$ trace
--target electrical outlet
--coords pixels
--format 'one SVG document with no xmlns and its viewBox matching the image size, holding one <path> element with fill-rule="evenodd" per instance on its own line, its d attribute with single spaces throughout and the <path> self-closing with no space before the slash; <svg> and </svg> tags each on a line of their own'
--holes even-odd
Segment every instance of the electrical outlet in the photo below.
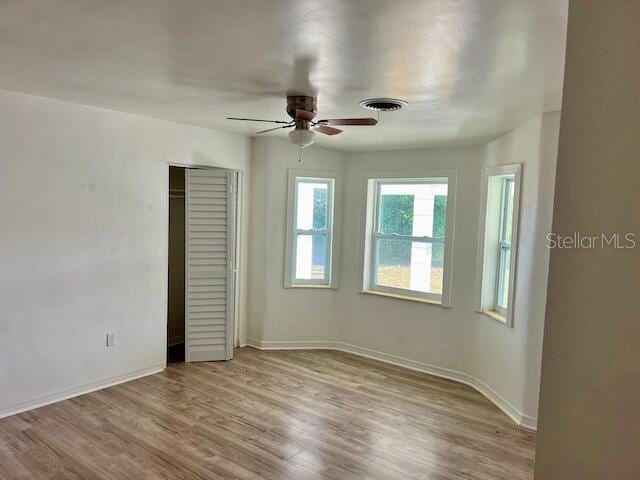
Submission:
<svg viewBox="0 0 640 480">
<path fill-rule="evenodd" d="M 109 347 L 114 345 L 115 343 L 115 335 L 112 333 L 107 333 L 106 338 L 106 346 Z"/>
</svg>

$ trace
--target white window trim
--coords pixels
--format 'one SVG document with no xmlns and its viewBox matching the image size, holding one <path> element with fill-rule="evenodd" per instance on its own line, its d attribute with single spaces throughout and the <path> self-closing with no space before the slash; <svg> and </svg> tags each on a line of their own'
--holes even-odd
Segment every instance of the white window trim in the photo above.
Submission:
<svg viewBox="0 0 640 480">
<path fill-rule="evenodd" d="M 361 251 L 362 293 L 371 294 L 403 300 L 416 301 L 446 307 L 451 307 L 452 266 L 453 262 L 453 243 L 454 237 L 457 170 L 453 169 L 436 169 L 432 170 L 392 171 L 371 171 L 365 173 L 363 193 L 364 200 L 363 204 L 364 210 L 361 214 L 364 223 L 362 230 L 365 234 L 361 236 Z M 373 267 L 374 257 L 372 253 L 375 221 L 378 207 L 375 203 L 378 196 L 375 189 L 382 182 L 416 182 L 425 179 L 446 179 L 448 184 L 447 197 L 446 231 L 444 243 L 444 264 L 443 287 L 442 296 L 437 296 L 427 293 L 381 286 L 373 284 Z"/>
<path fill-rule="evenodd" d="M 522 164 L 510 164 L 483 168 L 482 176 L 481 197 L 481 206 L 479 226 L 478 250 L 477 254 L 475 307 L 476 311 L 485 315 L 509 327 L 513 327 L 513 322 L 515 303 L 517 254 L 519 222 L 519 212 L 522 169 Z M 487 219 L 489 195 L 489 181 L 491 177 L 514 175 L 514 202 L 510 265 L 510 274 L 508 292 L 509 303 L 506 312 L 496 311 L 494 304 L 497 293 L 491 294 L 492 299 L 487 299 L 485 281 L 491 281 L 495 284 L 490 287 L 495 290 L 497 283 L 497 277 L 487 279 L 485 260 L 485 245 L 487 233 Z"/>
<path fill-rule="evenodd" d="M 303 288 L 338 289 L 338 269 L 340 250 L 340 231 L 342 206 L 342 171 L 303 169 L 288 169 L 288 176 L 286 233 L 285 238 L 284 288 Z M 327 279 L 319 280 L 295 280 L 293 269 L 295 265 L 295 235 L 297 231 L 295 222 L 296 216 L 296 177 L 302 177 L 324 181 L 333 180 L 333 201 L 329 200 L 329 206 L 330 214 L 328 220 L 327 250 L 329 258 L 328 266 L 329 270 L 329 275 Z"/>
</svg>

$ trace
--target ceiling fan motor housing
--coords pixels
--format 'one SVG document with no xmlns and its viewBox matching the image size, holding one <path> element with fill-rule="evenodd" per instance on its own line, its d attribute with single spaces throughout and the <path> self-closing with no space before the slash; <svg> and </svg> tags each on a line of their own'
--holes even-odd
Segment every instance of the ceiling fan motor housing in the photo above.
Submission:
<svg viewBox="0 0 640 480">
<path fill-rule="evenodd" d="M 291 118 L 295 119 L 297 109 L 304 110 L 310 112 L 317 113 L 317 103 L 316 98 L 308 96 L 301 96 L 296 95 L 292 96 L 287 96 L 287 113 Z"/>
</svg>

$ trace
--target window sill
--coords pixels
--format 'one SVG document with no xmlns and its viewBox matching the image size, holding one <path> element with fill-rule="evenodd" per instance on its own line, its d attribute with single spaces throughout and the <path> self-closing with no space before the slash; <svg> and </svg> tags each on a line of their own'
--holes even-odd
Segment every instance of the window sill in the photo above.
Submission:
<svg viewBox="0 0 640 480">
<path fill-rule="evenodd" d="M 410 301 L 427 304 L 448 308 L 447 306 L 443 305 L 441 301 L 434 300 L 423 298 L 395 294 L 376 291 L 368 290 L 364 290 L 360 293 L 367 294 L 401 300 Z"/>
<path fill-rule="evenodd" d="M 506 317 L 498 312 L 497 312 L 493 310 L 485 310 L 481 312 L 491 318 L 505 325 L 509 325 Z"/>
<path fill-rule="evenodd" d="M 316 285 L 310 284 L 304 285 L 306 284 L 293 284 L 285 287 L 285 288 L 290 289 L 333 289 L 335 288 L 330 285 L 324 285 L 320 284 Z"/>
</svg>

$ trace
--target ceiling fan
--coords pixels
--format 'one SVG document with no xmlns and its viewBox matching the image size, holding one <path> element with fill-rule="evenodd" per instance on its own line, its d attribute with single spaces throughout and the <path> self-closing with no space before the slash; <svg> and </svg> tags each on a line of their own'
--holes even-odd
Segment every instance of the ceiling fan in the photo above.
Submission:
<svg viewBox="0 0 640 480">
<path fill-rule="evenodd" d="M 282 125 L 256 132 L 260 134 L 282 129 L 286 129 L 295 127 L 293 131 L 289 132 L 289 138 L 292 143 L 299 146 L 301 149 L 313 144 L 314 140 L 315 132 L 321 133 L 330 136 L 339 134 L 343 131 L 332 126 L 372 126 L 377 124 L 377 120 L 373 118 L 359 118 L 325 119 L 314 121 L 317 111 L 317 102 L 315 97 L 295 95 L 287 97 L 287 113 L 293 119 L 289 121 L 253 119 L 247 118 L 227 117 L 227 119 L 232 120 L 263 122 L 273 123 Z"/>
</svg>

